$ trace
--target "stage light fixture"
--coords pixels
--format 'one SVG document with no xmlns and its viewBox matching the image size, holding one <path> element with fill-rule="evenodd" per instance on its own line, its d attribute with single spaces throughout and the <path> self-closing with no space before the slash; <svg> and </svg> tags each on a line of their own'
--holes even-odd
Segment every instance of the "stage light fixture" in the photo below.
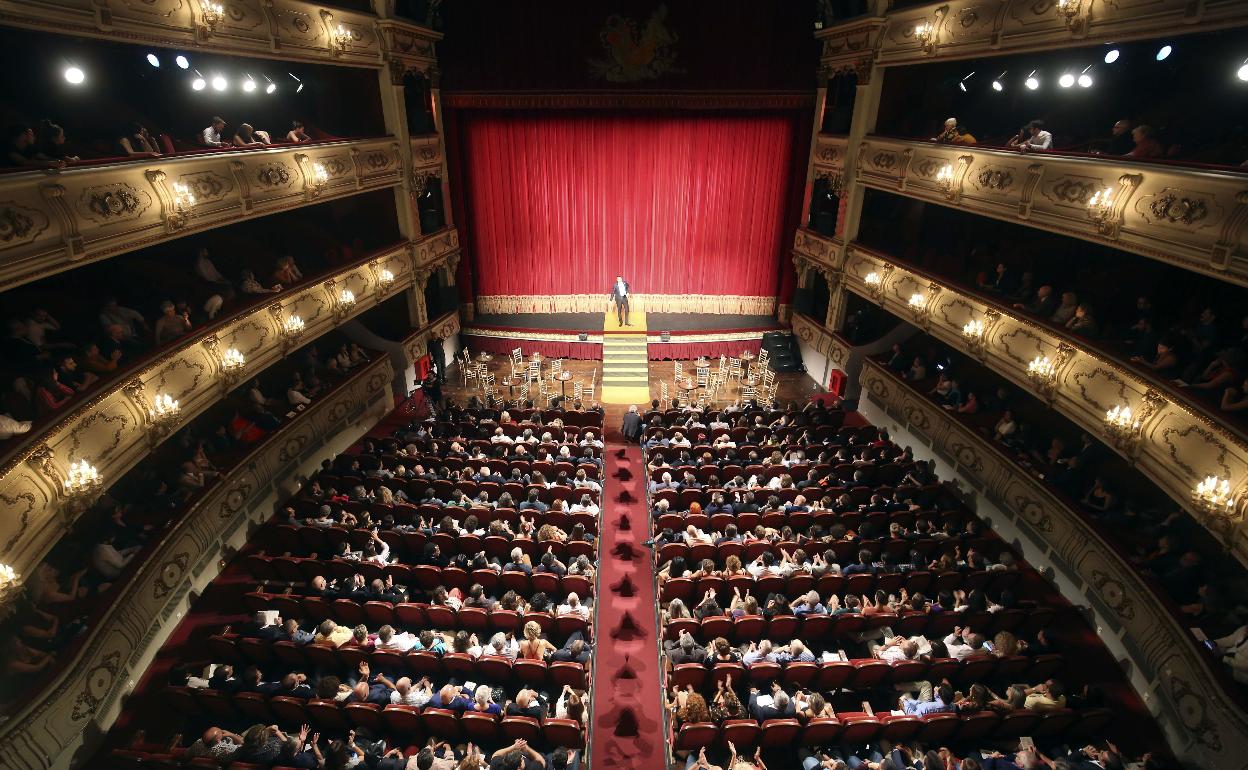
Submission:
<svg viewBox="0 0 1248 770">
<path fill-rule="evenodd" d="M 218 74 L 213 76 L 211 80 L 211 84 L 214 90 L 224 92 L 228 87 L 228 82 L 224 76 Z"/>
<path fill-rule="evenodd" d="M 148 53 L 145 58 L 150 65 L 155 68 L 159 68 L 161 65 L 159 58 L 153 53 Z"/>
<path fill-rule="evenodd" d="M 200 91 L 204 90 L 207 84 L 203 77 L 197 77 L 193 79 L 191 85 L 192 89 L 196 91 Z"/>
<path fill-rule="evenodd" d="M 966 82 L 975 74 L 974 70 L 962 78 L 958 85 L 959 89 L 963 92 L 967 92 Z"/>
<path fill-rule="evenodd" d="M 1160 47 L 1155 56 L 1156 61 L 1163 61 L 1169 57 L 1173 50 L 1172 45 L 1167 44 Z"/>
<path fill-rule="evenodd" d="M 244 92 L 250 93 L 256 91 L 257 85 L 253 78 L 248 74 L 247 74 L 242 84 L 242 88 Z"/>
<path fill-rule="evenodd" d="M 1246 60 L 1242 66 L 1237 70 L 1237 76 L 1239 80 L 1243 81 L 1248 82 L 1248 60 Z"/>
<path fill-rule="evenodd" d="M 1093 80 L 1091 76 L 1086 74 L 1081 74 L 1078 78 L 1077 82 L 1080 87 L 1085 88 L 1090 88 L 1093 84 Z"/>
<path fill-rule="evenodd" d="M 175 62 L 178 67 L 184 70 L 189 68 L 189 61 L 184 55 L 179 55 L 175 58 Z"/>
<path fill-rule="evenodd" d="M 66 81 L 72 85 L 81 85 L 85 80 L 85 74 L 83 70 L 76 66 L 69 66 L 64 70 L 63 75 Z"/>
<path fill-rule="evenodd" d="M 296 93 L 301 93 L 304 88 L 304 84 L 300 83 L 297 87 L 296 89 Z"/>
<path fill-rule="evenodd" d="M 992 89 L 996 92 L 1001 92 L 1005 89 L 1002 80 L 1008 71 L 1004 71 L 994 79 L 991 84 Z"/>
<path fill-rule="evenodd" d="M 271 94 L 275 93 L 277 89 L 277 85 L 271 82 L 267 85 L 265 90 L 266 94 Z"/>
<path fill-rule="evenodd" d="M 304 85 L 300 78 L 299 78 L 292 73 L 287 72 L 289 76 L 299 84 L 296 88 L 296 93 L 300 93 L 303 89 Z"/>
<path fill-rule="evenodd" d="M 1076 79 L 1074 75 L 1069 73 L 1064 73 L 1059 79 L 1059 86 L 1063 88 L 1069 88 L 1074 85 Z"/>
<path fill-rule="evenodd" d="M 1026 79 L 1024 84 L 1028 90 L 1037 90 L 1040 86 L 1040 82 L 1036 75 L 1036 70 L 1033 70 Z"/>
<path fill-rule="evenodd" d="M 1117 61 L 1120 56 L 1120 51 L 1117 49 L 1111 49 L 1104 55 L 1104 63 L 1111 64 Z"/>
</svg>

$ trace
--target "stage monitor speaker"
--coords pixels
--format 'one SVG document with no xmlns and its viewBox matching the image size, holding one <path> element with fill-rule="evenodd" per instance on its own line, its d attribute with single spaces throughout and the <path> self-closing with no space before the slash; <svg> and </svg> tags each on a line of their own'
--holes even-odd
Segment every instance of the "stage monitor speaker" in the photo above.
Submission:
<svg viewBox="0 0 1248 770">
<path fill-rule="evenodd" d="M 583 342 L 588 340 L 588 333 L 584 331 L 580 331 L 578 335 L 578 339 Z"/>
<path fill-rule="evenodd" d="M 663 343 L 668 343 L 671 339 L 671 334 L 669 330 L 660 330 L 660 338 Z"/>
</svg>

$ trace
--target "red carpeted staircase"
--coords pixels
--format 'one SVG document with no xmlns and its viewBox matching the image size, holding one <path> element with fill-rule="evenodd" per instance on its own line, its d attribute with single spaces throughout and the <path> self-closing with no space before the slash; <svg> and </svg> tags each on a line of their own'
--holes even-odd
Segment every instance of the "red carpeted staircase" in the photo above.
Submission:
<svg viewBox="0 0 1248 770">
<path fill-rule="evenodd" d="M 609 442 L 605 457 L 606 479 L 600 543 L 599 584 L 593 692 L 594 706 L 591 739 L 591 759 L 594 770 L 614 768 L 664 768 L 663 696 L 660 683 L 656 606 L 651 553 L 640 544 L 648 537 L 649 521 L 645 500 L 643 460 L 638 446 Z"/>
</svg>

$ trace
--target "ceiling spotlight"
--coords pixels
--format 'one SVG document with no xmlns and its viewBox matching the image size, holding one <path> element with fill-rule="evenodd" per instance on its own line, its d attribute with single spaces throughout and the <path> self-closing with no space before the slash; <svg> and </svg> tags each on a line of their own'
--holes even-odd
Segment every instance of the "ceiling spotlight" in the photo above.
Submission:
<svg viewBox="0 0 1248 770">
<path fill-rule="evenodd" d="M 290 77 L 298 83 L 298 85 L 296 89 L 296 93 L 300 93 L 303 89 L 304 85 L 300 78 L 299 78 L 292 73 L 288 72 L 289 77 Z"/>
<path fill-rule="evenodd" d="M 1003 71 L 997 78 L 992 81 L 991 86 L 994 91 L 1001 92 L 1005 89 L 1002 82 L 1002 78 L 1007 74 L 1007 71 Z"/>
<path fill-rule="evenodd" d="M 1111 64 L 1117 61 L 1120 56 L 1120 51 L 1117 49 L 1111 49 L 1104 55 L 1104 62 L 1107 64 Z"/>
<path fill-rule="evenodd" d="M 967 90 L 965 82 L 960 82 L 959 84 L 959 88 L 963 93 L 967 92 Z"/>
<path fill-rule="evenodd" d="M 1025 86 L 1030 90 L 1037 90 L 1040 85 L 1039 79 L 1035 77 L 1036 72 L 1034 69 L 1028 76 L 1025 82 Z"/>
<path fill-rule="evenodd" d="M 963 92 L 967 91 L 966 83 L 976 72 L 972 71 L 962 78 L 959 84 L 959 89 Z"/>
<path fill-rule="evenodd" d="M 178 67 L 182 69 L 189 69 L 189 62 L 187 58 L 183 55 L 179 55 L 175 58 L 175 62 Z"/>
<path fill-rule="evenodd" d="M 211 84 L 214 90 L 219 91 L 225 91 L 228 86 L 228 82 L 224 76 L 218 74 L 212 77 Z"/>
<path fill-rule="evenodd" d="M 207 84 L 203 77 L 197 77 L 193 79 L 191 85 L 192 89 L 196 91 L 200 91 L 204 90 Z"/>
<path fill-rule="evenodd" d="M 1237 70 L 1237 76 L 1239 80 L 1243 81 L 1248 82 L 1248 61 L 1244 61 L 1246 62 Z"/>
<path fill-rule="evenodd" d="M 250 93 L 256 90 L 257 85 L 253 78 L 249 75 L 246 75 L 246 79 L 243 81 L 242 86 L 244 92 Z"/>
<path fill-rule="evenodd" d="M 1171 55 L 1173 49 L 1171 45 L 1167 44 L 1161 47 L 1156 54 L 1156 61 L 1163 61 Z"/>
<path fill-rule="evenodd" d="M 277 85 L 273 82 L 269 82 L 265 89 L 266 94 L 271 94 L 275 93 L 277 89 Z"/>
<path fill-rule="evenodd" d="M 300 83 L 297 87 L 296 89 L 296 93 L 301 93 L 304 88 L 304 84 Z"/>
<path fill-rule="evenodd" d="M 1085 73 L 1080 75 L 1077 80 L 1079 86 L 1083 88 L 1090 88 L 1093 84 L 1093 80 L 1091 76 Z"/>
<path fill-rule="evenodd" d="M 85 74 L 83 70 L 76 66 L 70 66 L 64 70 L 63 75 L 66 81 L 72 85 L 81 85 L 85 80 Z"/>
<path fill-rule="evenodd" d="M 1063 88 L 1068 88 L 1074 85 L 1076 79 L 1074 75 L 1069 73 L 1065 73 L 1059 79 L 1059 86 Z"/>
<path fill-rule="evenodd" d="M 159 58 L 153 53 L 149 53 L 145 56 L 146 60 L 152 67 L 159 68 L 161 65 Z"/>
</svg>

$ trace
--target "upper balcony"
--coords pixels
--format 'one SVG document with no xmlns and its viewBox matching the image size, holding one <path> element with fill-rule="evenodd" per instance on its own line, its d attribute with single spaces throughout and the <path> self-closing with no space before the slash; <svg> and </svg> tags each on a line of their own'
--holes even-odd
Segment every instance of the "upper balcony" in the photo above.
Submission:
<svg viewBox="0 0 1248 770">
<path fill-rule="evenodd" d="M 963 146 L 871 136 L 859 148 L 856 179 L 868 186 L 967 211 L 1119 248 L 1240 285 L 1248 283 L 1248 175 L 1227 171 L 1116 157 L 1043 152 L 1027 153 L 976 146 Z M 1110 206 L 1093 206 L 1094 195 L 1104 199 L 1107 190 Z"/>
<path fill-rule="evenodd" d="M 1208 0 L 1199 4 L 1180 0 L 1158 0 L 1148 3 L 1099 3 L 1092 0 L 1078 0 L 1068 5 L 1074 12 L 1067 16 L 1056 3 L 1027 0 L 956 0 L 900 10 L 883 16 L 857 17 L 815 33 L 823 43 L 822 66 L 830 71 L 864 63 L 888 66 L 912 64 L 936 60 L 961 59 L 1084 46 L 1101 42 L 1135 40 L 1240 26 L 1248 21 L 1248 5 L 1238 0 Z"/>
<path fill-rule="evenodd" d="M 243 217 L 259 216 L 399 184 L 404 174 L 399 141 L 388 137 L 171 156 L 106 165 L 0 175 L 0 289 L 5 289 L 113 255 L 234 222 Z"/>
<path fill-rule="evenodd" d="M 218 321 L 101 388 L 93 398 L 25 437 L 0 465 L 0 497 L 10 514 L 0 524 L 0 559 L 26 575 L 80 512 L 80 504 L 65 489 L 69 465 L 86 459 L 106 482 L 119 478 L 147 455 L 151 447 L 217 401 L 224 392 L 284 356 L 291 349 L 328 331 L 415 284 L 423 287 L 432 271 L 458 258 L 458 233 L 449 228 L 415 242 L 401 244 L 341 268 L 317 282 L 275 296 L 273 302 Z M 180 406 L 173 424 L 159 424 L 153 417 L 153 403 L 160 396 L 171 396 Z M 241 354 L 241 366 L 232 369 L 224 360 L 231 349 Z"/>
<path fill-rule="evenodd" d="M 0 0 L 0 14 L 7 25 L 73 35 L 127 40 L 159 46 L 223 52 L 291 61 L 317 62 L 349 66 L 382 67 L 389 52 L 405 59 L 433 62 L 433 44 L 442 38 L 441 34 L 399 19 L 380 20 L 373 14 L 296 0 L 226 0 L 219 15 L 212 13 L 207 3 L 172 0 L 132 3 L 115 0 Z"/>
<path fill-rule="evenodd" d="M 1089 433 L 1099 435 L 1197 519 L 1242 562 L 1248 564 L 1248 529 L 1238 511 L 1208 511 L 1193 503 L 1193 489 L 1210 474 L 1229 481 L 1238 501 L 1248 489 L 1248 442 L 1180 392 L 1118 364 L 1098 350 L 1047 325 L 1038 324 L 1004 305 L 973 296 L 947 283 L 892 262 L 880 255 L 850 244 L 843 272 L 844 288 L 879 304 L 887 311 L 980 360 L 996 372 L 1043 399 Z M 1116 407 L 1129 407 L 1139 426 L 1125 438 L 1107 429 L 1106 414 Z M 1048 371 L 1034 372 L 1034 362 L 1048 360 Z"/>
</svg>

